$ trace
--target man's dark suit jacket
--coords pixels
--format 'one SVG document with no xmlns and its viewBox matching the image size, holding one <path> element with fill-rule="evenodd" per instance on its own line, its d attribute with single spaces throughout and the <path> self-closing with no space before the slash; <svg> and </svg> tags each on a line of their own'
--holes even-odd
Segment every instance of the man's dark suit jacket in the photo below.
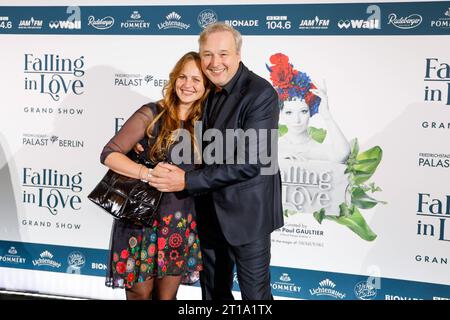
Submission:
<svg viewBox="0 0 450 320">
<path fill-rule="evenodd" d="M 283 225 L 283 218 L 281 196 L 281 179 L 277 164 L 274 175 L 260 175 L 261 163 L 251 164 L 247 162 L 243 164 L 225 164 L 225 159 L 223 164 L 217 164 L 205 165 L 201 168 L 186 173 L 186 189 L 190 194 L 197 195 L 206 194 L 206 197 L 211 197 L 213 201 L 204 201 L 204 196 L 197 199 L 209 204 L 213 203 L 218 222 L 228 243 L 234 246 L 242 245 L 265 236 Z M 269 82 L 248 70 L 241 62 L 236 81 L 232 89 L 221 107 L 214 124 L 208 123 L 208 109 L 204 110 L 203 121 L 203 129 L 210 127 L 220 130 L 224 133 L 226 129 L 277 129 L 279 117 L 278 95 Z M 214 215 L 213 208 L 201 205 L 197 213 L 200 221 L 208 221 L 208 219 L 201 219 L 200 215 Z M 209 228 L 203 224 L 202 229 Z M 278 157 L 275 150 L 274 158 Z M 245 148 L 250 149 L 248 144 Z"/>
</svg>

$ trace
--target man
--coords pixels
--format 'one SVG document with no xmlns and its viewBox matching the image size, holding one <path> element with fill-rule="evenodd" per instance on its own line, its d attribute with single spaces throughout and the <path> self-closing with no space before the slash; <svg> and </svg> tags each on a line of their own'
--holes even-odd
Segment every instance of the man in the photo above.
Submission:
<svg viewBox="0 0 450 320">
<path fill-rule="evenodd" d="M 171 164 L 159 164 L 153 171 L 150 183 L 161 191 L 170 192 L 185 190 L 196 197 L 198 228 L 204 264 L 204 269 L 201 274 L 202 298 L 209 300 L 221 300 L 232 299 L 233 269 L 235 264 L 240 288 L 243 299 L 260 300 L 272 299 L 270 283 L 270 233 L 283 225 L 281 197 L 281 182 L 278 167 L 270 174 L 262 174 L 263 168 L 261 161 L 230 164 L 226 158 L 213 164 L 206 164 L 197 170 L 186 172 Z M 227 129 L 238 129 L 274 133 L 270 138 L 275 138 L 279 115 L 278 98 L 277 93 L 268 82 L 247 69 L 241 61 L 241 52 L 242 38 L 238 31 L 223 23 L 217 23 L 208 26 L 201 34 L 199 40 L 202 70 L 216 87 L 209 96 L 205 106 L 203 118 L 203 129 L 215 129 L 223 132 Z M 276 150 L 258 140 L 258 158 L 263 149 L 271 152 L 271 159 L 277 159 Z M 251 158 L 251 150 L 255 141 L 245 141 L 245 157 Z M 233 148 L 231 158 L 235 160 L 239 157 L 237 148 Z"/>
</svg>

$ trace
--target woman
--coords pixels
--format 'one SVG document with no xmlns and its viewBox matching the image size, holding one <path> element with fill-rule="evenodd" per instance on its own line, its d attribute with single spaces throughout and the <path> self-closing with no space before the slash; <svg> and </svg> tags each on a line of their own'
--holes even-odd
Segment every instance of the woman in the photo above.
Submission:
<svg viewBox="0 0 450 320">
<path fill-rule="evenodd" d="M 328 101 L 326 90 L 318 88 L 311 80 L 307 74 L 295 69 L 289 61 L 289 57 L 282 53 L 271 54 L 270 61 L 271 65 L 265 65 L 270 73 L 270 78 L 279 97 L 281 109 L 279 123 L 286 126 L 287 131 L 279 140 L 279 157 L 280 161 L 284 159 L 301 160 L 317 160 L 328 161 L 338 163 L 345 163 L 350 153 L 350 145 L 345 137 L 333 119 L 329 110 Z M 320 115 L 326 126 L 327 133 L 324 141 L 320 143 L 313 139 L 308 131 L 310 118 L 317 113 Z"/>
<path fill-rule="evenodd" d="M 198 280 L 199 272 L 202 268 L 201 256 L 197 233 L 195 211 L 193 198 L 181 192 L 163 194 L 158 210 L 157 217 L 151 227 L 135 225 L 118 220 L 114 221 L 111 238 L 109 267 L 106 285 L 115 288 L 126 288 L 126 299 L 148 299 L 152 297 L 163 300 L 175 299 L 180 283 L 190 284 Z M 147 135 L 149 143 L 145 151 L 149 159 L 155 163 L 165 160 L 171 161 L 170 152 L 177 142 L 176 131 L 181 128 L 188 130 L 195 151 L 194 122 L 201 119 L 202 105 L 209 92 L 209 84 L 207 78 L 201 72 L 199 54 L 190 51 L 178 61 L 169 76 L 169 80 L 164 88 L 162 100 L 142 106 L 126 122 L 121 129 L 105 146 L 101 155 L 101 162 L 113 170 L 129 177 L 147 180 L 151 170 L 134 162 L 125 155 Z M 194 169 L 193 160 L 188 164 L 176 164 L 188 171 Z"/>
<path fill-rule="evenodd" d="M 320 89 L 311 89 L 308 90 L 316 96 L 320 98 L 320 106 L 317 112 L 321 117 L 325 124 L 327 132 L 324 141 L 320 143 L 313 139 L 308 132 L 310 118 L 313 114 L 311 107 L 304 99 L 294 97 L 290 100 L 282 102 L 279 122 L 286 125 L 288 129 L 287 133 L 279 139 L 279 159 L 290 158 L 298 160 L 317 160 L 328 161 L 338 163 L 345 163 L 350 153 L 350 145 L 340 129 L 333 119 L 329 110 L 326 92 Z"/>
</svg>

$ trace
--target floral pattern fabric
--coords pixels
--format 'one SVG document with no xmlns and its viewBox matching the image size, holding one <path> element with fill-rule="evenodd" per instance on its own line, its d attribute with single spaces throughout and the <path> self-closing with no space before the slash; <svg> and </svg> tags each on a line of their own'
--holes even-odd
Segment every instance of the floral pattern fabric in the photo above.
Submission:
<svg viewBox="0 0 450 320">
<path fill-rule="evenodd" d="M 119 220 L 114 220 L 110 248 L 110 258 L 106 285 L 112 287 L 131 288 L 135 282 L 141 282 L 156 277 L 160 278 L 169 275 L 182 275 L 182 284 L 192 284 L 199 280 L 199 273 L 202 269 L 202 262 L 196 223 L 194 206 L 192 197 L 183 198 L 176 194 L 166 193 L 161 200 L 158 216 L 151 227 L 135 225 Z"/>
</svg>

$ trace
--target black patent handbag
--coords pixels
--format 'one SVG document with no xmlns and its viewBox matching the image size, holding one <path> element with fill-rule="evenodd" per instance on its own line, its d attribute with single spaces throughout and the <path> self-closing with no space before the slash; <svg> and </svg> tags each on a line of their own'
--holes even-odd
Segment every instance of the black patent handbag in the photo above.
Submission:
<svg viewBox="0 0 450 320">
<path fill-rule="evenodd" d="M 147 226 L 152 226 L 163 193 L 151 186 L 146 182 L 117 173 L 110 169 L 88 196 L 88 199 L 99 206 L 116 219 L 125 220 L 134 224 L 141 224 Z M 130 158 L 136 162 L 144 165 L 152 169 L 153 165 L 142 156 L 137 155 L 133 152 Z"/>
<path fill-rule="evenodd" d="M 103 209 L 116 219 L 124 220 L 131 223 L 148 226 L 152 226 L 163 193 L 151 186 L 146 182 L 117 173 L 109 169 L 105 175 L 88 196 L 88 199 Z M 154 164 L 148 160 L 149 147 L 156 139 L 145 137 L 139 143 L 144 147 L 144 151 L 138 154 L 131 150 L 127 155 L 130 159 L 149 168 L 153 168 Z M 153 128 L 152 137 L 156 137 L 160 129 L 160 122 L 158 121 Z M 168 160 L 166 155 L 163 161 Z M 157 112 L 156 108 L 153 112 Z"/>
</svg>

